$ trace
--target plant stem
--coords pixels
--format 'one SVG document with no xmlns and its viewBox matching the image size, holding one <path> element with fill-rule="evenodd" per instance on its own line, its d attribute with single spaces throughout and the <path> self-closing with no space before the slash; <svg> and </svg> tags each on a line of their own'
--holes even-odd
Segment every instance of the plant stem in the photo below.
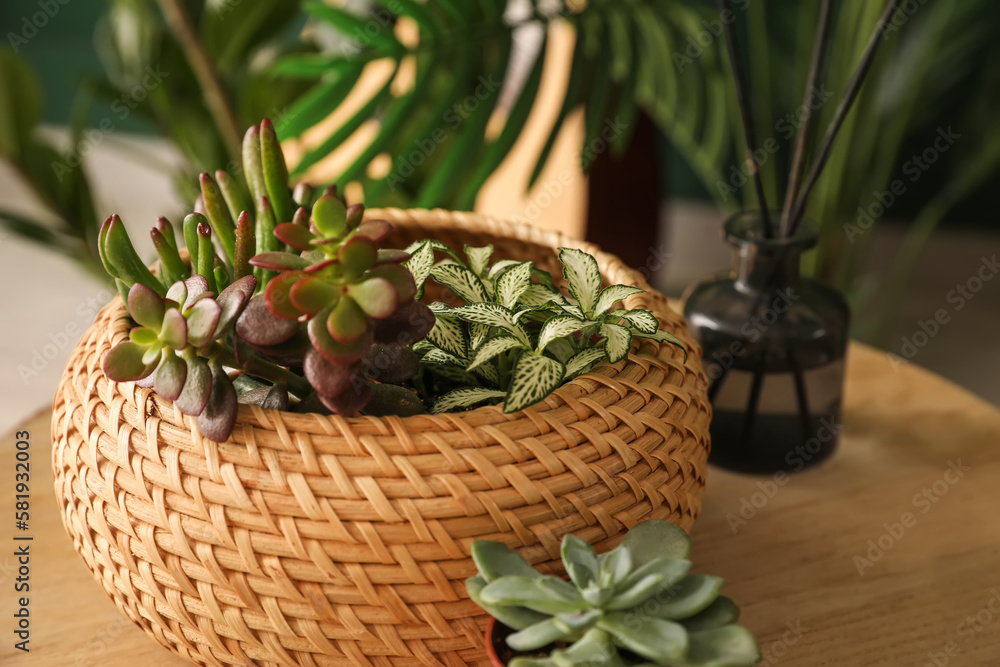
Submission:
<svg viewBox="0 0 1000 667">
<path fill-rule="evenodd" d="M 822 143 L 816 159 L 794 207 L 792 211 L 789 235 L 794 235 L 800 223 L 810 194 L 822 172 L 840 128 L 852 107 L 858 95 L 876 54 L 886 26 L 894 15 L 899 5 L 899 0 L 888 0 L 885 8 L 868 43 L 861 60 L 850 81 L 844 96 L 840 102 Z"/>
<path fill-rule="evenodd" d="M 180 0 L 157 0 L 172 31 L 182 47 L 186 58 L 201 88 L 207 105 L 216 123 L 231 159 L 239 162 L 241 153 L 241 142 L 238 122 L 232 105 L 222 85 L 221 79 L 201 45 L 194 26 Z"/>
<path fill-rule="evenodd" d="M 793 160 L 789 176 L 781 221 L 780 236 L 786 237 L 789 231 L 792 209 L 803 173 L 807 143 L 809 138 L 813 113 L 810 113 L 799 128 Z M 832 0 L 822 0 L 810 69 L 804 94 L 803 108 L 808 107 L 810 97 L 818 81 L 820 71 L 824 68 L 826 47 L 830 32 L 829 27 L 832 4 Z"/>
<path fill-rule="evenodd" d="M 217 342 L 212 352 L 215 359 L 224 366 L 235 369 L 242 370 L 251 375 L 265 379 L 275 384 L 281 381 L 285 381 L 291 393 L 301 398 L 308 396 L 313 390 L 311 386 L 306 379 L 278 365 L 265 360 L 255 354 L 251 354 L 245 363 L 241 364 L 233 350 Z"/>
<path fill-rule="evenodd" d="M 747 88 L 739 52 L 739 45 L 735 30 L 735 21 L 725 22 L 725 39 L 733 72 L 738 104 L 743 122 L 751 173 L 753 180 L 766 238 L 773 238 L 773 232 L 770 221 L 769 211 L 759 171 L 759 166 L 756 161 L 756 141 L 752 110 L 747 97 Z M 718 0 L 720 12 L 726 15 L 732 15 L 730 0 Z"/>
</svg>

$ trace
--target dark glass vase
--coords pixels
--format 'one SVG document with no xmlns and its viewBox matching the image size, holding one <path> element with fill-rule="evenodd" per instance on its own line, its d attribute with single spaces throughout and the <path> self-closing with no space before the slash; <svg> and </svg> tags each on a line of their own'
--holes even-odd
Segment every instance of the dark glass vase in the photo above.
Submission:
<svg viewBox="0 0 1000 667">
<path fill-rule="evenodd" d="M 684 311 L 691 331 L 702 345 L 713 409 L 711 461 L 719 466 L 748 473 L 795 472 L 824 461 L 834 452 L 838 441 L 850 309 L 841 293 L 822 282 L 800 275 L 801 254 L 816 244 L 818 237 L 816 226 L 804 220 L 792 239 L 765 239 L 759 213 L 749 212 L 732 217 L 724 226 L 726 239 L 736 248 L 733 274 L 711 278 L 691 288 Z"/>
</svg>

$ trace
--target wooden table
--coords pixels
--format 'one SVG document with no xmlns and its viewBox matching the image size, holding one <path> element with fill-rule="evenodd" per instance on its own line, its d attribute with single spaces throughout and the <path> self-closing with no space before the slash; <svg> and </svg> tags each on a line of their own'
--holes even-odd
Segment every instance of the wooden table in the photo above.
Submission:
<svg viewBox="0 0 1000 667">
<path fill-rule="evenodd" d="M 910 364 L 895 366 L 884 353 L 854 345 L 849 358 L 844 438 L 838 455 L 819 468 L 786 478 L 741 476 L 713 469 L 694 536 L 696 568 L 722 575 L 728 580 L 727 593 L 744 608 L 743 622 L 760 637 L 765 665 L 910 666 L 1000 665 L 1000 433 L 1000 412 L 963 390 Z M 5 666 L 60 667 L 178 666 L 187 664 L 165 651 L 118 613 L 75 553 L 60 523 L 49 467 L 49 414 L 46 410 L 23 425 L 31 434 L 32 470 L 31 560 L 31 652 L 27 655 L 13 648 L 14 580 L 17 576 L 12 544 L 14 434 L 0 442 L 0 458 L 4 463 L 0 516 L 4 517 L 0 550 L 0 664 Z"/>
</svg>

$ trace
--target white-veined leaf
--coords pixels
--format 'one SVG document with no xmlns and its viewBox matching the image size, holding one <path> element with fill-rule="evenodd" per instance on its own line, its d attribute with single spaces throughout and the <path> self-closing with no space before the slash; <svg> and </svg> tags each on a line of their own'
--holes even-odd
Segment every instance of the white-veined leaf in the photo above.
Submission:
<svg viewBox="0 0 1000 667">
<path fill-rule="evenodd" d="M 499 386 L 499 374 L 495 366 L 491 364 L 485 364 L 475 367 L 471 372 L 482 379 L 486 380 L 487 383 L 495 386 Z"/>
<path fill-rule="evenodd" d="M 569 284 L 570 289 L 584 312 L 589 314 L 593 311 L 600 294 L 602 281 L 598 264 L 595 258 L 586 252 L 577 249 L 567 248 L 560 248 L 559 259 L 562 263 L 564 275 Z"/>
<path fill-rule="evenodd" d="M 435 251 L 430 242 L 425 241 L 421 244 L 417 245 L 411 253 L 411 258 L 402 264 L 413 274 L 414 280 L 417 287 L 417 294 L 415 298 L 419 300 L 423 294 L 425 281 L 429 277 L 434 264 Z"/>
<path fill-rule="evenodd" d="M 579 305 L 571 303 L 565 302 L 560 306 L 565 312 L 579 319 L 587 319 L 583 310 Z"/>
<path fill-rule="evenodd" d="M 683 350 L 684 352 L 684 360 L 686 364 L 688 356 L 688 351 L 685 345 L 674 335 L 665 331 L 659 330 L 653 333 L 646 333 L 639 331 L 633 331 L 634 334 L 640 337 L 650 339 L 659 342 L 667 342 Z"/>
<path fill-rule="evenodd" d="M 476 349 L 486 340 L 490 333 L 491 329 L 489 326 L 483 324 L 471 323 L 469 328 L 470 332 L 470 349 Z"/>
<path fill-rule="evenodd" d="M 455 410 L 459 408 L 467 408 L 485 401 L 504 397 L 504 392 L 496 390 L 481 388 L 463 388 L 447 393 L 435 402 L 431 409 L 431 414 L 438 414 Z"/>
<path fill-rule="evenodd" d="M 574 355 L 566 364 L 566 375 L 567 379 L 575 377 L 590 370 L 594 363 L 606 357 L 606 352 L 604 348 L 588 348 Z"/>
<path fill-rule="evenodd" d="M 476 350 L 468 367 L 470 371 L 475 369 L 482 364 L 491 360 L 499 355 L 512 349 L 525 347 L 524 343 L 511 336 L 502 335 L 487 340 L 480 346 Z"/>
<path fill-rule="evenodd" d="M 489 278 L 493 279 L 499 276 L 503 271 L 512 266 L 519 263 L 519 260 L 506 259 L 504 260 L 500 260 L 491 266 L 488 275 Z"/>
<path fill-rule="evenodd" d="M 460 358 L 466 358 L 468 354 L 468 343 L 466 339 L 465 327 L 460 319 L 456 316 L 439 312 L 435 312 L 436 321 L 434 326 L 426 338 L 443 350 Z"/>
<path fill-rule="evenodd" d="M 429 350 L 421 359 L 421 363 L 430 364 L 452 366 L 464 371 L 465 369 L 465 361 L 446 351 L 436 347 Z"/>
<path fill-rule="evenodd" d="M 544 322 L 552 316 L 551 310 L 541 307 L 531 307 L 521 309 L 514 314 L 515 321 L 519 323 L 526 319 L 540 322 Z"/>
<path fill-rule="evenodd" d="M 513 370 L 511 383 L 505 400 L 504 413 L 511 413 L 535 404 L 545 398 L 560 385 L 565 375 L 566 369 L 564 365 L 553 359 L 529 351 L 520 356 Z"/>
<path fill-rule="evenodd" d="M 434 251 L 444 252 L 458 261 L 459 255 L 451 248 L 442 242 L 432 239 L 423 239 L 412 243 L 404 250 L 412 255 L 415 251 L 420 249 L 421 246 L 428 246 Z"/>
<path fill-rule="evenodd" d="M 659 323 L 656 317 L 651 311 L 642 309 L 628 310 L 620 309 L 608 312 L 605 316 L 610 320 L 617 318 L 618 321 L 611 321 L 611 323 L 617 323 L 623 318 L 636 332 L 644 334 L 654 334 L 659 328 Z"/>
<path fill-rule="evenodd" d="M 601 325 L 600 334 L 606 338 L 605 348 L 610 362 L 615 363 L 627 357 L 630 350 L 632 335 L 631 329 L 618 325 L 605 323 Z"/>
<path fill-rule="evenodd" d="M 540 307 L 559 300 L 560 295 L 541 284 L 530 284 L 521 294 L 518 299 L 519 304 L 530 307 Z"/>
<path fill-rule="evenodd" d="M 431 276 L 440 283 L 450 289 L 467 303 L 478 303 L 488 301 L 488 297 L 485 288 L 479 278 L 470 270 L 456 263 L 449 264 L 439 264 L 431 270 Z"/>
<path fill-rule="evenodd" d="M 623 285 L 612 285 L 602 290 L 596 303 L 594 312 L 595 316 L 599 316 L 607 311 L 617 302 L 631 295 L 644 293 L 644 290 L 634 287 Z"/>
<path fill-rule="evenodd" d="M 413 351 L 419 355 L 421 355 L 436 346 L 432 343 L 426 338 L 416 342 L 412 346 Z"/>
<path fill-rule="evenodd" d="M 483 247 L 472 247 L 467 244 L 464 248 L 468 261 L 469 268 L 478 276 L 483 276 L 484 272 L 493 253 L 494 249 L 492 245 L 488 245 Z"/>
<path fill-rule="evenodd" d="M 509 332 L 526 345 L 530 345 L 530 340 L 524 328 L 516 322 L 514 315 L 510 310 L 496 304 L 488 303 L 474 303 L 454 308 L 450 311 L 450 313 L 468 322 L 503 329 Z"/>
<path fill-rule="evenodd" d="M 528 261 L 515 264 L 502 273 L 496 281 L 495 296 L 495 301 L 506 308 L 513 308 L 523 293 L 531 284 L 532 262 Z"/>
<path fill-rule="evenodd" d="M 537 349 L 539 353 L 543 352 L 549 344 L 556 340 L 570 335 L 586 326 L 588 322 L 569 316 L 557 316 L 545 322 L 539 334 Z"/>
</svg>

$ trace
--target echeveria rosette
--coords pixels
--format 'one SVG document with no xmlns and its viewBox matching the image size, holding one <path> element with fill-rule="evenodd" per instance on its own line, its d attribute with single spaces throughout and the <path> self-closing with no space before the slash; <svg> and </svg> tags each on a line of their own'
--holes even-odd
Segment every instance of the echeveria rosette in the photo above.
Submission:
<svg viewBox="0 0 1000 667">
<path fill-rule="evenodd" d="M 274 235 L 297 252 L 271 252 L 258 254 L 250 261 L 256 267 L 277 273 L 266 288 L 263 303 L 273 320 L 304 323 L 311 346 L 303 357 L 303 372 L 327 408 L 343 415 L 355 414 L 368 404 L 373 392 L 392 391 L 372 386 L 372 381 L 391 383 L 406 381 L 418 370 L 416 359 L 407 346 L 423 337 L 434 321 L 426 307 L 414 301 L 416 287 L 412 274 L 401 264 L 409 258 L 408 253 L 379 247 L 392 230 L 387 220 L 363 220 L 363 206 L 348 207 L 332 193 L 317 199 L 310 217 L 300 208 L 291 222 L 276 226 Z M 262 346 L 284 345 L 300 332 L 291 325 L 284 329 L 277 321 L 270 322 L 257 304 L 251 304 L 252 312 L 245 316 L 259 321 L 255 326 L 239 326 L 240 336 L 266 354 L 273 351 Z M 372 362 L 374 356 L 390 355 L 398 362 L 391 365 L 393 372 Z M 397 371 L 402 367 L 414 370 L 403 378 Z M 404 320 L 394 317 L 402 311 L 411 316 Z M 281 330 L 287 337 L 272 334 Z M 376 348 L 377 336 L 383 347 Z"/>
<path fill-rule="evenodd" d="M 226 337 L 249 301 L 256 285 L 256 279 L 250 275 L 236 281 L 217 296 L 209 290 L 207 280 L 200 274 L 174 283 L 163 297 L 142 283 L 133 284 L 127 295 L 128 311 L 137 325 L 130 331 L 129 340 L 118 344 L 105 355 L 102 366 L 108 378 L 118 382 L 135 381 L 152 386 L 159 395 L 174 402 L 182 413 L 198 417 L 199 428 L 204 436 L 220 442 L 229 438 L 236 418 L 236 393 L 222 363 L 229 357 L 227 348 L 219 341 Z"/>
<path fill-rule="evenodd" d="M 689 574 L 690 541 L 684 530 L 660 519 L 639 523 L 626 534 L 620 546 L 600 556 L 589 543 L 569 534 L 563 539 L 562 560 L 569 580 L 539 573 L 517 552 L 498 542 L 475 541 L 470 550 L 480 573 L 465 582 L 470 597 L 496 619 L 517 631 L 507 637 L 508 646 L 517 651 L 534 653 L 558 641 L 569 645 L 546 656 L 514 658 L 509 667 L 566 667 L 572 665 L 619 666 L 645 664 L 683 667 L 756 665 L 760 650 L 752 632 L 737 624 L 739 609 L 730 599 L 719 595 L 724 580 L 707 574 Z"/>
</svg>

